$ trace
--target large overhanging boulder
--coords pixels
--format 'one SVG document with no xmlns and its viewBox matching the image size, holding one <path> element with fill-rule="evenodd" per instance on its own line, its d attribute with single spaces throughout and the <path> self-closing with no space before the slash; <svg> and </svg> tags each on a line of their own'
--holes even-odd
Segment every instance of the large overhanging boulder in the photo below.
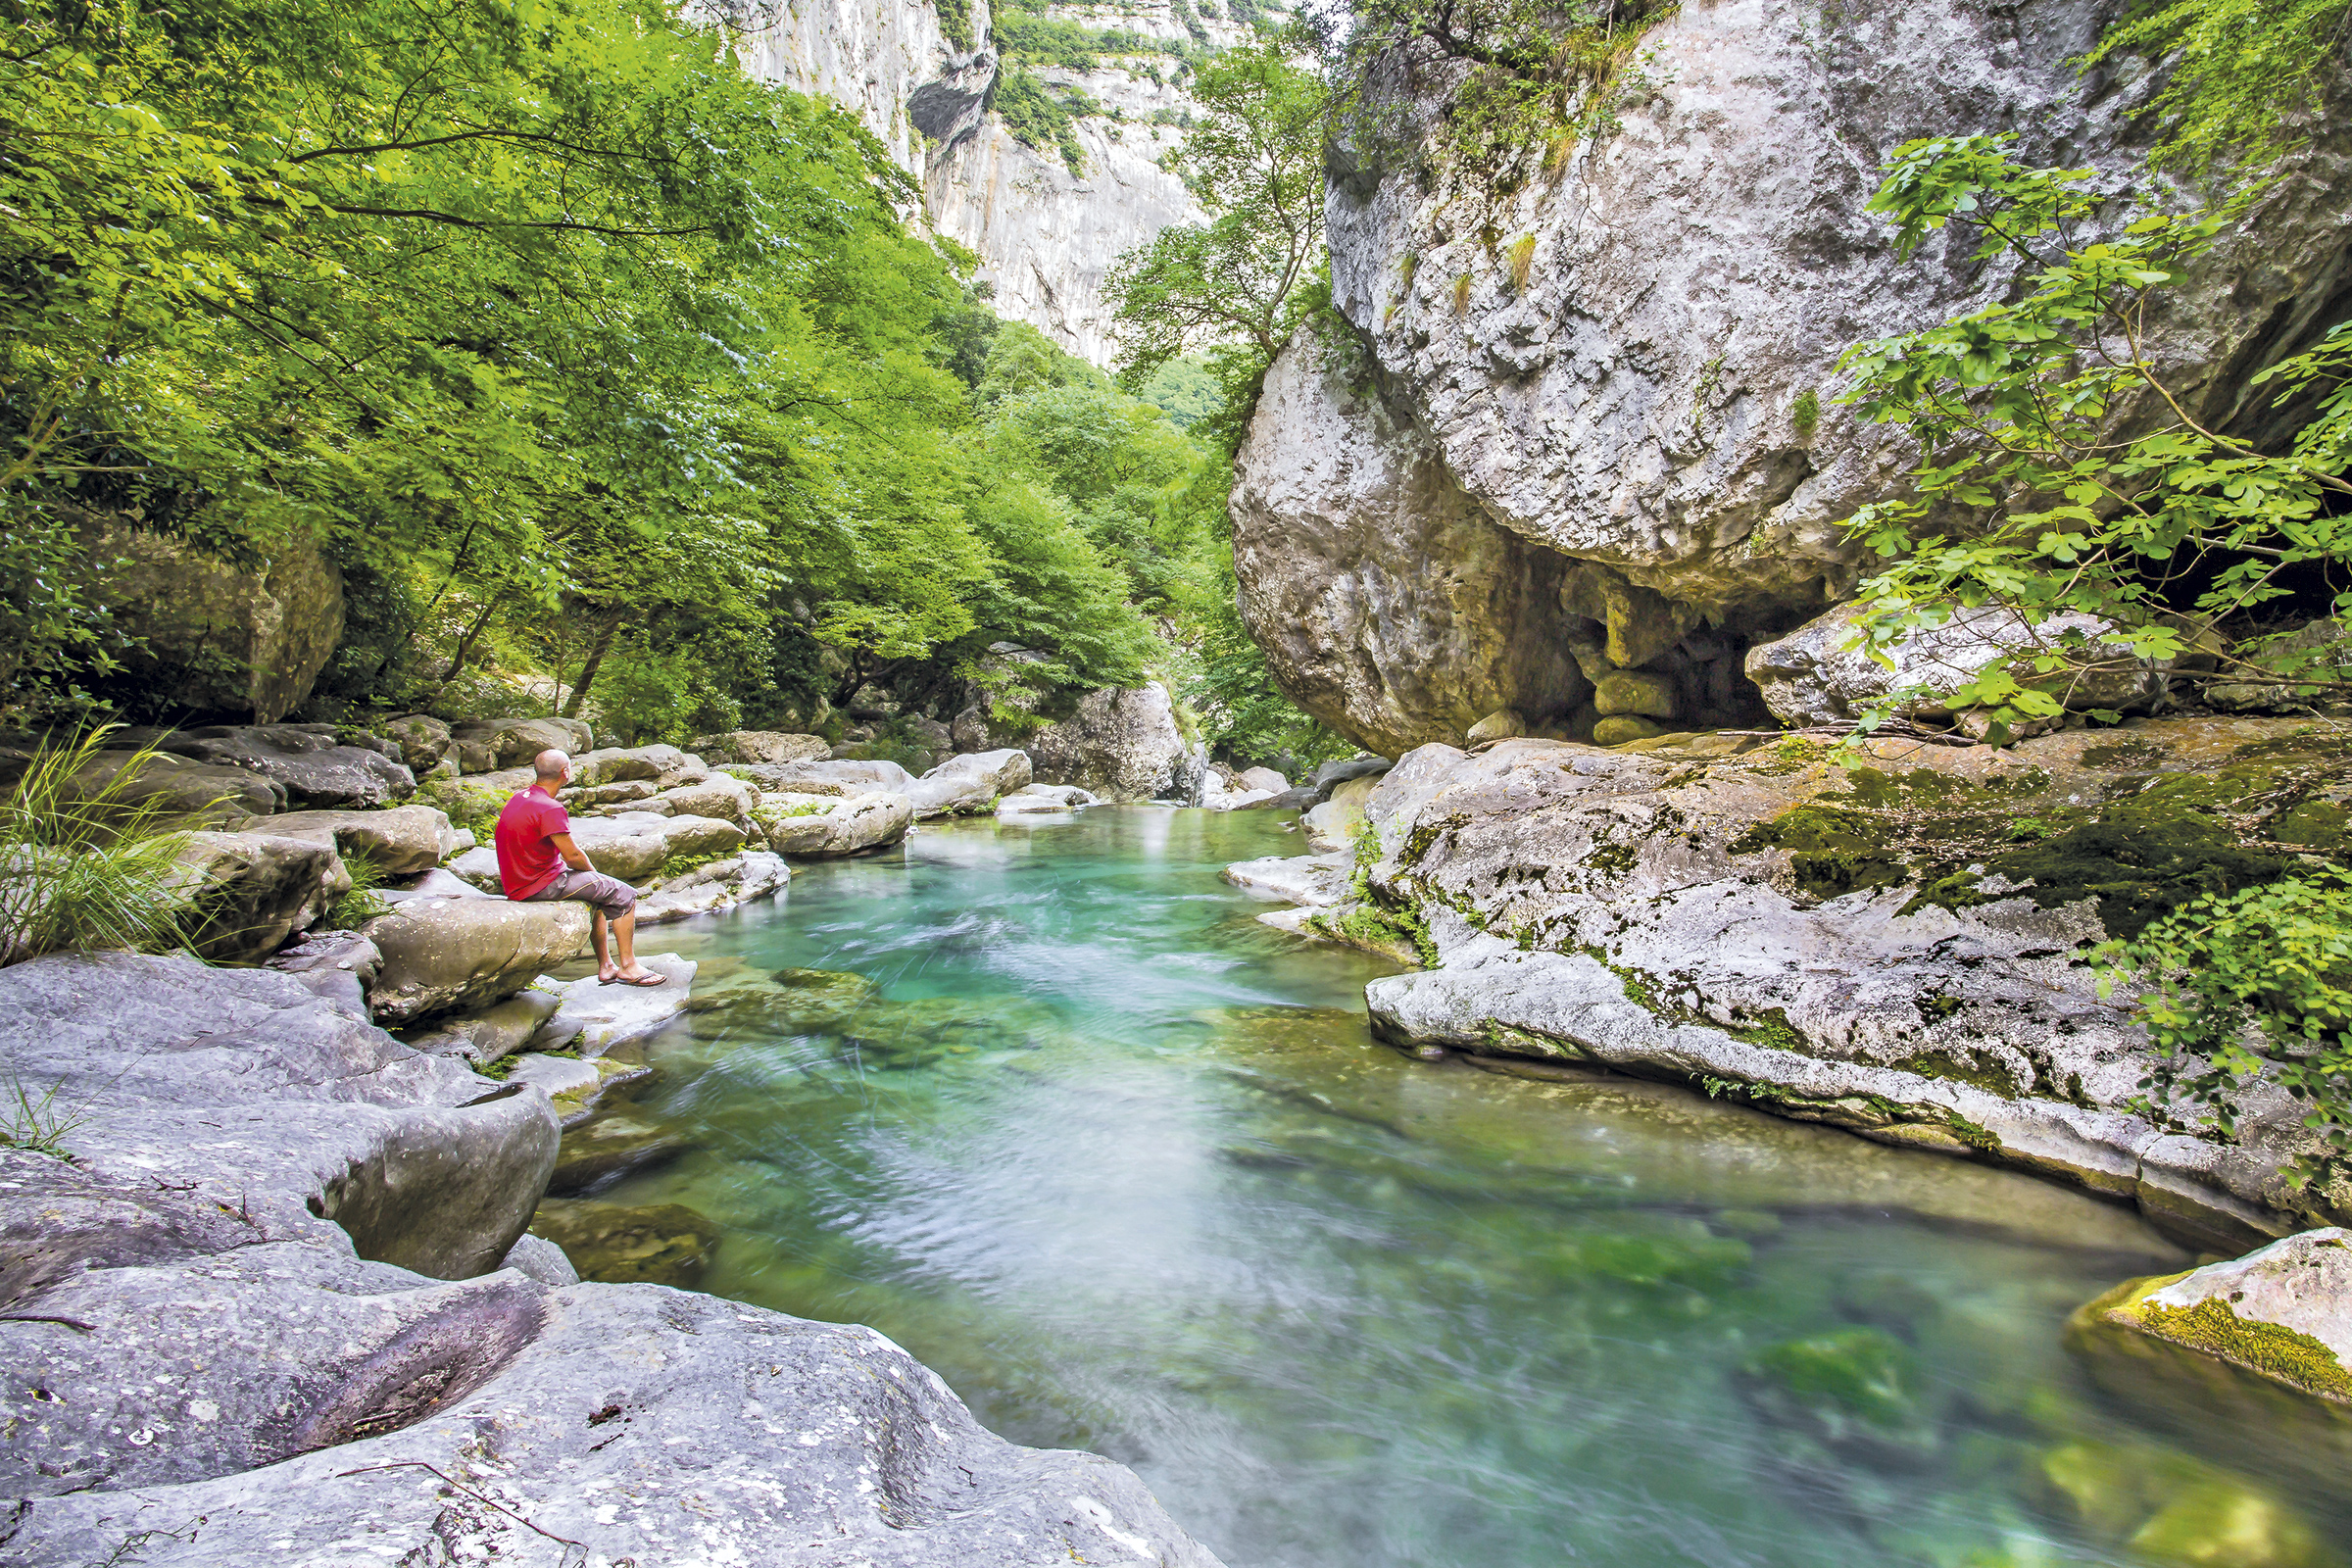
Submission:
<svg viewBox="0 0 2352 1568">
<path fill-rule="evenodd" d="M 1271 368 L 1238 464 L 1232 510 L 1242 612 L 1286 692 L 1301 707 L 1374 751 L 1392 756 L 1432 741 L 1459 743 L 1469 728 L 1497 709 L 1544 715 L 1573 710 L 1592 690 L 1560 637 L 1559 582 L 1567 561 L 1498 525 L 1454 483 L 1431 443 L 1392 415 L 1376 391 L 1350 389 L 1343 370 L 1328 367 L 1314 334 L 1302 332 Z"/>
<path fill-rule="evenodd" d="M 1905 262 L 1868 202 L 1885 157 L 1907 139 L 2015 125 L 2025 162 L 2092 168 L 2100 187 L 2189 207 L 2194 193 L 2149 187 L 2138 119 L 2161 82 L 2135 61 L 2083 74 L 2074 65 L 2124 9 L 2120 0 L 1927 0 L 1899 7 L 1824 8 L 1795 0 L 1723 0 L 1680 9 L 1641 38 L 1648 94 L 1588 151 L 1505 188 L 1477 185 L 1411 141 L 1434 123 L 1461 71 L 1442 61 L 1388 59 L 1365 84 L 1386 135 L 1380 157 L 1343 143 L 1333 151 L 1327 210 L 1335 306 L 1354 335 L 1349 364 L 1322 367 L 1329 327 L 1299 333 L 1274 367 L 1242 455 L 1234 511 L 1244 610 L 1278 680 L 1306 709 L 1375 749 L 1465 738 L 1477 720 L 1507 708 L 1530 729 L 1587 735 L 1593 715 L 1546 714 L 1545 671 L 1515 663 L 1605 631 L 1605 666 L 1666 672 L 1712 708 L 1739 706 L 1621 632 L 1748 643 L 1781 634 L 1847 596 L 1870 559 L 1839 527 L 1860 506 L 1898 491 L 1916 454 L 1899 427 L 1864 423 L 1837 401 L 1836 360 L 1852 343 L 1921 328 L 2007 296 L 2016 268 L 1970 265 L 1957 230 Z M 2197 416 L 2274 440 L 2278 413 L 2247 372 L 2335 324 L 2330 305 L 2352 280 L 2340 220 L 2352 117 L 2332 112 L 2323 145 L 2265 196 L 2149 318 L 2146 351 Z"/>
</svg>

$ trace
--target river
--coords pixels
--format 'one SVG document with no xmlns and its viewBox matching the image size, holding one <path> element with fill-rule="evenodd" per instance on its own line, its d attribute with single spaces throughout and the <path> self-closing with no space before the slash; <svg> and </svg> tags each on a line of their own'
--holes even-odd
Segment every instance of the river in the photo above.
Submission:
<svg viewBox="0 0 2352 1568">
<path fill-rule="evenodd" d="M 1235 1568 L 1516 1568 L 1523 1565 L 2121 1564 L 2164 1560 L 2149 1513 L 2187 1483 L 2257 1500 L 2293 1544 L 2325 1503 L 2252 1491 L 2200 1456 L 2183 1455 L 2096 1397 L 2060 1343 L 2069 1310 L 2120 1279 L 2191 1261 L 2129 1210 L 2031 1179 L 1768 1117 L 1681 1090 L 1618 1078 L 1534 1080 L 1406 1059 L 1369 1038 L 1359 991 L 1382 961 L 1272 931 L 1217 873 L 1227 861 L 1299 850 L 1274 816 L 1135 807 L 1037 824 L 927 824 L 892 855 L 800 868 L 787 899 L 648 937 L 702 963 L 693 1014 L 646 1049 L 659 1071 L 608 1114 L 683 1141 L 684 1155 L 592 1196 L 624 1205 L 687 1204 L 721 1231 L 702 1288 L 805 1316 L 873 1324 L 940 1372 L 991 1429 L 1029 1446 L 1088 1447 L 1133 1465 L 1174 1516 Z"/>
</svg>

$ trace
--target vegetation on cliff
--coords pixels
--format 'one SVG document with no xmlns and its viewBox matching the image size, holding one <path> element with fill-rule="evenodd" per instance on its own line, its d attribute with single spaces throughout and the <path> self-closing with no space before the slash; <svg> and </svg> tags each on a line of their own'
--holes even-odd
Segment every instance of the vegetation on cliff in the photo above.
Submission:
<svg viewBox="0 0 2352 1568">
<path fill-rule="evenodd" d="M 2023 281 L 2014 297 L 1917 332 L 1853 347 L 1841 401 L 1917 435 L 1923 455 L 1908 492 L 1867 507 L 1849 524 L 1887 564 L 1862 587 L 1858 637 L 1874 651 L 1950 621 L 1959 607 L 2001 606 L 2032 637 L 2024 657 L 1994 662 L 1945 702 L 1986 713 L 1990 739 L 2065 716 L 2070 690 L 2119 660 L 2161 659 L 2190 687 L 2282 681 L 2302 700 L 2352 698 L 2339 645 L 2352 592 L 2352 321 L 2330 323 L 2248 378 L 2244 402 L 2290 434 L 2262 442 L 2200 413 L 2187 388 L 2197 369 L 2165 364 L 2151 327 L 2176 289 L 2281 175 L 2262 172 L 2312 136 L 2324 68 L 2340 56 L 2352 11 L 2342 0 L 2183 2 L 2147 8 L 2113 30 L 2085 66 L 2131 50 L 2170 58 L 2174 73 L 2152 108 L 2162 134 L 2151 161 L 2205 175 L 2213 198 L 2199 211 L 2149 209 L 2115 232 L 2114 200 L 2087 170 L 2026 168 L 2010 157 L 2008 134 L 1920 140 L 1896 150 L 1871 208 L 1891 220 L 1899 255 L 1947 227 L 1976 263 L 2011 263 Z M 2155 1057 L 2138 1108 L 2162 1120 L 2232 1137 L 2242 1091 L 2262 1076 L 2303 1101 L 2328 1152 L 2289 1173 L 2306 1182 L 2352 1153 L 2352 892 L 2340 868 L 2341 808 L 2317 801 L 2256 851 L 2241 850 L 2186 797 L 2180 821 L 2158 822 L 2159 800 L 2132 803 L 2147 821 L 2100 826 L 2106 862 L 2144 871 L 2202 829 L 2211 841 L 2175 896 L 2108 919 L 2112 986 L 2134 984 Z M 2054 897 L 2057 843 L 2021 856 L 2009 874 Z"/>
<path fill-rule="evenodd" d="M 1138 681 L 1184 659 L 1166 635 L 1215 553 L 1181 486 L 1202 453 L 1163 416 L 1026 329 L 1000 328 L 956 248 L 911 237 L 902 218 L 918 193 L 847 113 L 748 78 L 725 33 L 642 0 L 324 6 L 315 0 L 111 1 L 102 5 L 0 7 L 0 722 L 36 727 L 99 710 L 163 721 L 201 717 L 172 685 L 126 669 L 98 531 L 127 526 L 257 574 L 291 551 L 319 548 L 341 577 L 345 631 L 302 717 L 499 704 L 479 669 L 532 670 L 569 712 L 622 707 L 637 738 L 806 720 L 872 683 L 913 698 L 1013 678 L 989 646 L 1018 642 L 1025 699 Z"/>
<path fill-rule="evenodd" d="M 1215 389 L 1215 405 L 1188 426 L 1213 453 L 1183 491 L 1183 504 L 1212 543 L 1214 588 L 1196 603 L 1198 672 L 1188 691 L 1241 754 L 1310 760 L 1348 755 L 1348 743 L 1299 710 L 1280 690 L 1240 616 L 1226 508 L 1232 485 L 1232 461 L 1273 358 L 1303 319 L 1329 304 L 1323 236 L 1323 148 L 1335 102 L 1327 83 L 1293 58 L 1288 39 L 1271 37 L 1223 52 L 1200 67 L 1190 88 L 1201 113 L 1168 163 L 1201 204 L 1207 222 L 1170 226 L 1122 259 L 1103 285 L 1121 346 L 1120 374 L 1123 384 L 1143 388 L 1177 368 L 1196 364 Z"/>
</svg>

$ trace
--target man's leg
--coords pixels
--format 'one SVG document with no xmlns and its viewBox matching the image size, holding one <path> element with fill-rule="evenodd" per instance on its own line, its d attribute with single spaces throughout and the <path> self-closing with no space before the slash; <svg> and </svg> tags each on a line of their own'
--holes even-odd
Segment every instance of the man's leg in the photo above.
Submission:
<svg viewBox="0 0 2352 1568">
<path fill-rule="evenodd" d="M 592 943 L 600 979 L 609 979 L 616 972 L 609 954 L 608 929 L 608 917 L 603 909 L 592 906 Z M 626 940 L 624 936 L 623 953 L 627 953 Z"/>
<path fill-rule="evenodd" d="M 618 973 L 624 977 L 634 978 L 644 973 L 636 959 L 633 948 L 635 917 L 633 908 L 612 920 L 618 955 Z"/>
</svg>

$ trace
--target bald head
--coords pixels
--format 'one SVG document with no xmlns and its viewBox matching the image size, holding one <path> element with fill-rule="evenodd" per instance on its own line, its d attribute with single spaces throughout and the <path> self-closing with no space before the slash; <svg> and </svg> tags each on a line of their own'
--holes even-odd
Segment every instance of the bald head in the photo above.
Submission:
<svg viewBox="0 0 2352 1568">
<path fill-rule="evenodd" d="M 534 760 L 535 774 L 540 783 L 552 786 L 565 782 L 570 769 L 570 759 L 566 753 L 558 749 L 550 749 L 537 754 Z"/>
</svg>

